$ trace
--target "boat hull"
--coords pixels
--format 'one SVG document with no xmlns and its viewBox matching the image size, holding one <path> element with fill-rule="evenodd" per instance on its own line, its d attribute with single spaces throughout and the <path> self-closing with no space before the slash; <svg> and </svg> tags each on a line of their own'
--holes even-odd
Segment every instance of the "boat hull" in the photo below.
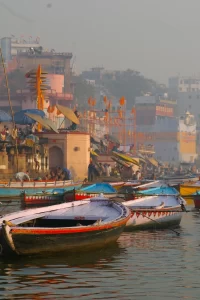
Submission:
<svg viewBox="0 0 200 300">
<path fill-rule="evenodd" d="M 180 185 L 180 193 L 182 197 L 194 194 L 195 193 L 198 191 L 200 191 L 200 184 L 199 186 L 197 185 L 186 185 L 182 184 L 184 185 Z"/>
<path fill-rule="evenodd" d="M 78 201 L 83 200 L 90 198 L 96 197 L 100 194 L 98 193 L 86 193 L 78 191 L 76 191 L 72 190 L 74 191 L 69 191 L 64 194 L 63 199 L 64 202 Z M 104 197 L 105 197 L 109 199 L 117 196 L 117 193 L 104 193 Z"/>
<path fill-rule="evenodd" d="M 22 193 L 26 192 L 27 195 L 35 194 L 37 193 L 41 193 L 44 191 L 48 191 L 52 190 L 56 188 L 63 188 L 66 190 L 70 190 L 74 188 L 75 188 L 79 189 L 82 185 L 82 183 L 73 183 L 70 181 L 65 181 L 61 182 L 57 181 L 59 182 L 30 182 L 32 183 L 26 182 L 20 183 L 18 182 L 6 185 L 0 185 L 0 198 L 4 199 L 9 198 L 20 198 Z"/>
<path fill-rule="evenodd" d="M 41 254 L 46 253 L 68 252 L 75 251 L 85 251 L 91 248 L 100 248 L 105 246 L 116 241 L 124 229 L 127 221 L 124 221 L 114 226 L 105 226 L 105 228 L 101 227 L 91 231 L 87 230 L 87 228 L 79 230 L 75 229 L 74 231 L 67 229 L 46 229 L 42 230 L 34 229 L 27 232 L 22 229 L 18 230 L 12 229 L 12 238 L 9 234 L 10 227 L 3 226 L 2 230 L 3 232 L 3 245 L 7 244 L 11 251 L 19 255 Z M 12 239 L 15 249 L 11 249 L 9 239 Z"/>
<path fill-rule="evenodd" d="M 23 198 L 23 202 L 25 206 L 49 205 L 58 204 L 63 202 L 63 195 L 52 195 L 54 194 L 46 195 L 28 195 L 24 194 Z"/>
<path fill-rule="evenodd" d="M 129 220 L 126 225 L 126 230 L 130 230 L 155 229 L 160 229 L 170 227 L 174 227 L 179 226 L 182 218 L 182 213 L 181 211 L 165 210 L 146 210 L 144 211 L 132 210 L 132 214 L 130 219 Z"/>
</svg>

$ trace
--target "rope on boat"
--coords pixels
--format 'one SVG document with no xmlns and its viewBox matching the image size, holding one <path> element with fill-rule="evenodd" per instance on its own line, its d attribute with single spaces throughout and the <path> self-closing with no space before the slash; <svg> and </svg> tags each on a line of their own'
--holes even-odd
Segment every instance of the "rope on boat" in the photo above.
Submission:
<svg viewBox="0 0 200 300">
<path fill-rule="evenodd" d="M 162 223 L 158 222 L 159 221 L 154 220 L 151 218 L 147 216 L 143 216 L 143 214 L 139 212 L 138 212 L 141 216 L 145 217 L 150 220 L 162 226 Z M 167 228 L 170 230 L 174 232 L 174 234 L 175 232 L 177 236 L 180 236 L 180 233 L 177 231 L 171 228 Z"/>
</svg>

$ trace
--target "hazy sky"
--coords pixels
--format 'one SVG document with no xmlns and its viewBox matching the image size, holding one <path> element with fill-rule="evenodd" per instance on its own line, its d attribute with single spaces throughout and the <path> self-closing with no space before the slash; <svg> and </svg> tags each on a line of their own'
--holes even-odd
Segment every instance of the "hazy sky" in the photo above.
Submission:
<svg viewBox="0 0 200 300">
<path fill-rule="evenodd" d="M 64 52 L 72 51 L 76 57 L 76 69 L 80 71 L 95 66 L 103 66 L 107 69 L 124 69 L 131 68 L 142 72 L 145 76 L 166 83 L 169 76 L 178 74 L 187 75 L 200 74 L 200 0 L 0 0 L 0 4 L 5 3 L 10 9 L 0 5 L 0 37 L 13 35 L 17 36 L 24 35 L 27 39 L 30 35 L 40 36 L 42 45 L 46 48 Z M 47 8 L 48 3 L 52 4 L 51 8 Z"/>
</svg>

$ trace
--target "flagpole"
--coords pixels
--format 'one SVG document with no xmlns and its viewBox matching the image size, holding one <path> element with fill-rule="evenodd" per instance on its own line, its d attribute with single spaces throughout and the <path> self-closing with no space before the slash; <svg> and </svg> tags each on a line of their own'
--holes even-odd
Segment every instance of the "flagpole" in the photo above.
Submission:
<svg viewBox="0 0 200 300">
<path fill-rule="evenodd" d="M 8 100 L 10 108 L 12 120 L 13 125 L 13 129 L 15 129 L 16 123 L 15 125 L 14 117 L 14 113 L 11 101 L 10 95 L 10 91 L 9 87 L 7 74 L 2 52 L 2 50 L 0 47 L 0 55 L 3 68 L 5 80 L 7 90 Z M 16 155 L 17 161 L 17 173 L 18 171 L 18 154 L 17 141 L 17 137 L 15 140 Z"/>
</svg>

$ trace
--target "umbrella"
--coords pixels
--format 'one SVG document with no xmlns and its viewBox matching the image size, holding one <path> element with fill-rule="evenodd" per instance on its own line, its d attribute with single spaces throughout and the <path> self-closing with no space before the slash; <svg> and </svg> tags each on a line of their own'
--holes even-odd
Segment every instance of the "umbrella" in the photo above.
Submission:
<svg viewBox="0 0 200 300">
<path fill-rule="evenodd" d="M 28 116 L 34 120 L 39 123 L 44 127 L 46 127 L 46 128 L 51 130 L 51 128 L 54 132 L 59 133 L 55 125 L 52 121 L 52 120 L 45 118 L 43 118 L 37 115 L 31 114 L 27 114 L 27 116 Z"/>
<path fill-rule="evenodd" d="M 74 123 L 77 124 L 81 123 L 79 121 L 79 120 L 75 114 L 70 108 L 57 104 L 56 105 L 57 109 L 68 119 Z"/>
<path fill-rule="evenodd" d="M 42 117 L 46 116 L 45 115 L 44 111 L 36 109 L 28 109 L 26 110 L 22 110 L 18 112 L 17 111 L 14 115 L 14 120 L 16 124 L 23 125 L 31 125 L 35 123 L 36 121 L 25 114 L 28 114 L 26 113 L 31 114 L 38 115 Z"/>
<path fill-rule="evenodd" d="M 40 123 L 42 126 L 48 128 L 46 129 L 51 129 L 51 127 L 45 122 L 45 118 L 44 120 L 41 116 L 33 114 L 27 113 L 26 114 L 27 116 L 36 122 Z"/>
<path fill-rule="evenodd" d="M 54 132 L 59 133 L 59 131 L 57 129 L 55 123 L 50 119 L 46 118 L 44 119 L 47 125 L 49 125 L 49 126 Z"/>
<path fill-rule="evenodd" d="M 104 137 L 111 142 L 118 144 L 120 144 L 119 140 L 114 136 L 109 134 L 105 134 Z"/>
<path fill-rule="evenodd" d="M 0 111 L 0 122 L 11 122 L 12 120 L 11 116 L 5 112 L 1 110 Z"/>
</svg>

